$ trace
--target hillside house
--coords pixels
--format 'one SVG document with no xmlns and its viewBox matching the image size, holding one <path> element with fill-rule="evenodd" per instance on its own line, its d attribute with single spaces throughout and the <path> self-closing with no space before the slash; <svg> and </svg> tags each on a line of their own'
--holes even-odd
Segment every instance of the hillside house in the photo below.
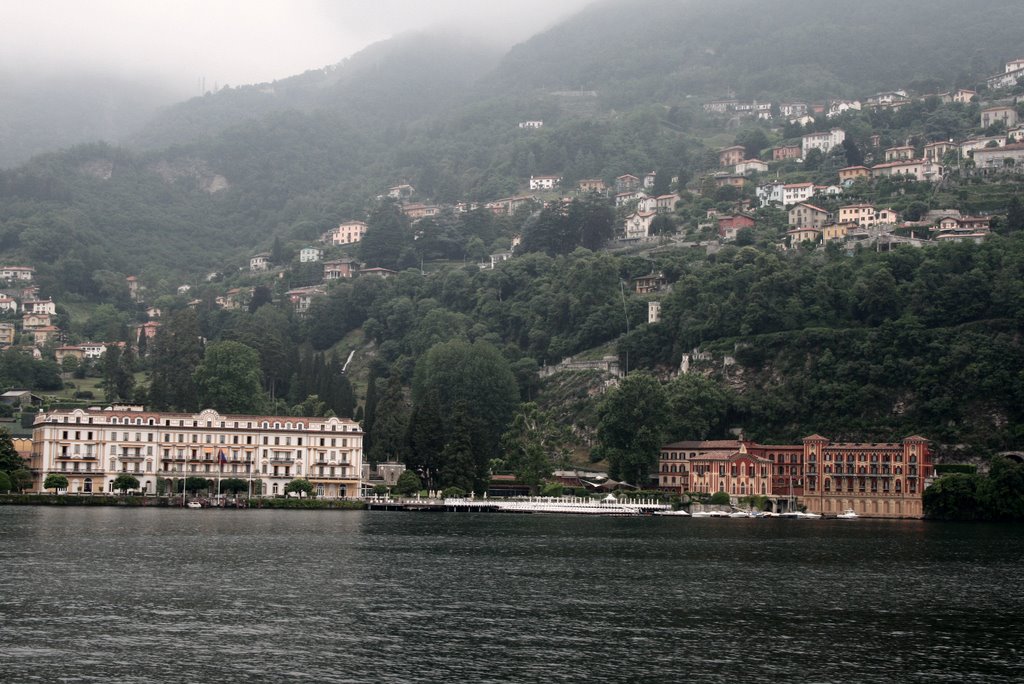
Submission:
<svg viewBox="0 0 1024 684">
<path fill-rule="evenodd" d="M 561 176 L 549 175 L 543 176 L 531 176 L 529 182 L 529 188 L 531 191 L 540 190 L 552 190 L 560 184 L 561 180 Z"/>
<path fill-rule="evenodd" d="M 906 91 L 899 90 L 878 93 L 868 98 L 865 103 L 870 109 L 888 109 L 893 111 L 897 111 L 911 102 Z"/>
<path fill-rule="evenodd" d="M 840 207 L 838 215 L 838 222 L 842 224 L 853 224 L 860 227 L 873 227 L 879 225 L 896 224 L 900 219 L 896 212 L 888 208 L 877 210 L 869 204 L 855 204 Z"/>
<path fill-rule="evenodd" d="M 295 312 L 301 315 L 308 312 L 313 301 L 316 297 L 324 296 L 326 292 L 324 287 L 319 285 L 291 289 L 285 293 Z"/>
<path fill-rule="evenodd" d="M 533 198 L 529 196 L 516 196 L 514 197 L 504 198 L 492 201 L 486 204 L 485 208 L 489 210 L 496 215 L 512 215 L 521 207 L 533 201 Z"/>
<path fill-rule="evenodd" d="M 23 301 L 22 308 L 23 313 L 44 313 L 52 315 L 56 315 L 55 308 L 55 303 L 50 299 L 48 298 L 44 300 L 32 299 Z"/>
<path fill-rule="evenodd" d="M 779 181 L 774 182 L 761 185 L 756 188 L 755 193 L 759 201 L 759 206 L 764 207 L 768 206 L 773 203 L 778 205 L 782 205 L 784 200 L 784 192 L 785 184 Z"/>
<path fill-rule="evenodd" d="M 823 154 L 827 154 L 834 147 L 841 145 L 845 139 L 845 133 L 844 129 L 834 128 L 829 131 L 806 134 L 801 137 L 801 142 L 802 156 L 806 157 L 807 153 L 815 149 L 820 150 Z"/>
<path fill-rule="evenodd" d="M 584 179 L 579 181 L 578 182 L 578 189 L 579 193 L 588 193 L 592 192 L 601 193 L 605 193 L 607 189 L 606 184 L 603 179 Z"/>
<path fill-rule="evenodd" d="M 137 344 L 140 339 L 145 335 L 147 342 L 151 342 L 156 336 L 161 324 L 155 321 L 149 321 L 134 328 L 134 338 Z"/>
<path fill-rule="evenodd" d="M 256 272 L 267 271 L 270 266 L 270 253 L 261 253 L 250 258 L 249 269 L 252 272 Z"/>
<path fill-rule="evenodd" d="M 808 183 L 784 184 L 782 190 L 782 203 L 783 207 L 788 207 L 807 200 L 814 196 L 815 188 L 814 183 L 806 182 Z"/>
<path fill-rule="evenodd" d="M 324 273 L 323 277 L 324 281 L 338 280 L 352 278 L 358 270 L 355 260 L 350 258 L 343 258 L 343 259 L 324 261 L 323 265 L 324 269 Z"/>
<path fill-rule="evenodd" d="M 73 345 L 71 346 L 63 346 L 57 347 L 54 351 L 55 359 L 58 365 L 62 365 L 65 358 L 72 357 L 81 362 L 85 357 L 84 352 L 80 346 Z"/>
<path fill-rule="evenodd" d="M 779 104 L 779 111 L 780 115 L 787 118 L 805 116 L 808 112 L 808 105 L 804 102 L 784 102 Z"/>
<path fill-rule="evenodd" d="M 796 228 L 812 228 L 819 229 L 825 225 L 829 219 L 829 211 L 808 203 L 800 203 L 789 210 L 789 215 L 788 224 Z"/>
<path fill-rule="evenodd" d="M 656 182 L 657 172 L 652 171 L 645 173 L 642 177 L 642 186 L 645 190 L 649 190 L 653 188 Z"/>
<path fill-rule="evenodd" d="M 986 79 L 986 83 L 990 89 L 1001 89 L 1015 86 L 1024 76 L 1024 59 L 1016 59 L 1005 63 L 1004 72 L 995 75 Z"/>
<path fill-rule="evenodd" d="M 972 153 L 976 168 L 986 170 L 1001 170 L 1018 169 L 1024 168 L 1024 143 L 1014 143 L 1001 147 L 977 149 Z"/>
<path fill-rule="evenodd" d="M 751 216 L 741 213 L 732 215 L 717 217 L 718 231 L 719 238 L 723 241 L 734 241 L 739 231 L 745 228 L 751 228 L 755 227 L 756 223 L 755 219 Z"/>
<path fill-rule="evenodd" d="M 745 147 L 737 145 L 718 150 L 719 164 L 722 167 L 734 166 L 745 158 Z"/>
<path fill-rule="evenodd" d="M 791 159 L 800 159 L 802 155 L 802 148 L 798 145 L 783 145 L 772 149 L 772 157 L 773 161 L 783 161 Z"/>
<path fill-rule="evenodd" d="M 51 319 L 51 315 L 47 313 L 28 313 L 23 315 L 22 320 L 22 326 L 23 330 L 27 331 L 38 328 L 50 326 L 52 322 Z"/>
<path fill-rule="evenodd" d="M 738 104 L 738 100 L 732 99 L 725 99 L 723 100 L 716 100 L 703 104 L 703 109 L 705 113 L 718 114 L 724 114 L 733 110 Z"/>
<path fill-rule="evenodd" d="M 736 164 L 734 170 L 736 174 L 749 175 L 755 173 L 764 173 L 768 171 L 768 164 L 758 159 L 751 159 L 749 160 L 744 160 Z"/>
<path fill-rule="evenodd" d="M 17 314 L 19 307 L 17 300 L 7 295 L 0 295 L 0 313 L 7 314 Z"/>
<path fill-rule="evenodd" d="M 1003 123 L 1007 129 L 1014 127 L 1018 121 L 1018 115 L 1015 107 L 1011 105 L 998 105 L 982 109 L 980 113 L 980 124 L 982 128 L 987 128 L 996 123 Z"/>
<path fill-rule="evenodd" d="M 33 328 L 31 331 L 34 346 L 41 347 L 58 340 L 60 333 L 59 328 L 51 325 Z"/>
<path fill-rule="evenodd" d="M 957 89 L 957 90 L 938 94 L 938 99 L 944 104 L 954 103 L 965 104 L 970 103 L 977 95 L 976 91 L 968 89 Z"/>
<path fill-rule="evenodd" d="M 675 209 L 676 205 L 681 199 L 676 193 L 669 193 L 671 194 L 660 195 L 654 198 L 656 202 L 655 210 L 661 213 L 665 213 L 673 211 Z"/>
<path fill-rule="evenodd" d="M 412 197 L 415 193 L 415 188 L 409 184 L 401 184 L 388 188 L 386 195 L 389 197 L 398 200 L 403 200 Z"/>
<path fill-rule="evenodd" d="M 372 267 L 374 268 L 361 269 L 359 274 L 377 278 L 386 279 L 397 274 L 397 272 L 386 268 L 378 267 Z"/>
<path fill-rule="evenodd" d="M 513 259 L 513 251 L 502 251 L 489 255 L 489 268 L 492 270 L 499 264 Z"/>
<path fill-rule="evenodd" d="M 14 344 L 15 338 L 15 325 L 12 323 L 4 322 L 0 324 L 0 346 L 6 347 Z"/>
<path fill-rule="evenodd" d="M 648 301 L 648 324 L 655 324 L 661 321 L 661 301 Z"/>
<path fill-rule="evenodd" d="M 631 174 L 625 174 L 615 178 L 615 185 L 616 193 L 635 191 L 640 188 L 641 182 L 639 178 Z"/>
<path fill-rule="evenodd" d="M 822 232 L 821 237 L 823 243 L 834 241 L 841 241 L 845 239 L 850 229 L 856 227 L 855 224 L 845 223 L 831 223 L 822 227 Z"/>
<path fill-rule="evenodd" d="M 659 291 L 666 286 L 667 280 L 661 272 L 632 278 L 631 283 L 633 291 L 637 294 L 646 294 Z"/>
<path fill-rule="evenodd" d="M 834 118 L 848 111 L 861 111 L 861 105 L 860 101 L 854 100 L 835 100 L 830 103 L 828 109 L 826 116 L 828 118 Z"/>
<path fill-rule="evenodd" d="M 911 160 L 915 158 L 915 150 L 913 146 L 897 146 L 895 147 L 887 148 L 884 153 L 885 162 Z"/>
<path fill-rule="evenodd" d="M 716 187 L 719 188 L 730 186 L 742 189 L 746 182 L 745 176 L 734 174 L 729 174 L 716 174 L 713 178 Z"/>
<path fill-rule="evenodd" d="M 311 263 L 320 261 L 323 254 L 322 250 L 312 247 L 305 247 L 300 250 L 299 255 L 300 263 Z"/>
<path fill-rule="evenodd" d="M 800 228 L 795 228 L 787 231 L 787 236 L 789 240 L 789 244 L 791 249 L 804 242 L 819 243 L 821 238 L 822 229 L 811 227 L 804 227 Z"/>
<path fill-rule="evenodd" d="M 25 281 L 32 281 L 34 274 L 34 269 L 30 267 L 18 266 L 4 266 L 0 268 L 0 280 Z"/>
<path fill-rule="evenodd" d="M 925 145 L 923 149 L 924 159 L 941 164 L 946 155 L 951 152 L 957 150 L 957 146 L 951 142 L 945 141 L 936 141 Z"/>
<path fill-rule="evenodd" d="M 852 166 L 840 169 L 838 172 L 839 181 L 841 185 L 847 185 L 859 178 L 870 178 L 870 170 L 864 166 Z"/>
<path fill-rule="evenodd" d="M 419 220 L 423 218 L 435 216 L 439 214 L 442 209 L 436 205 L 429 205 L 417 203 L 403 205 L 402 210 L 403 214 L 413 221 Z"/>
<path fill-rule="evenodd" d="M 134 301 L 139 301 L 141 294 L 141 285 L 136 276 L 130 275 L 125 278 L 130 297 Z"/>
<path fill-rule="evenodd" d="M 649 237 L 651 223 L 658 214 L 654 211 L 638 211 L 626 218 L 623 230 L 623 237 L 628 240 L 635 239 L 639 239 Z"/>
<path fill-rule="evenodd" d="M 637 190 L 623 192 L 615 194 L 615 206 L 618 207 L 626 206 L 632 202 L 637 202 L 646 198 L 648 196 L 641 191 Z"/>
<path fill-rule="evenodd" d="M 871 173 L 873 178 L 904 175 L 919 181 L 939 181 L 942 176 L 942 167 L 938 163 L 923 159 L 891 162 L 876 165 L 871 168 Z"/>
<path fill-rule="evenodd" d="M 1008 144 L 1019 142 L 1024 142 L 1024 125 L 1020 124 L 1007 131 L 1007 140 Z"/>
<path fill-rule="evenodd" d="M 342 245 L 353 244 L 359 242 L 365 234 L 368 226 L 365 222 L 357 220 L 352 220 L 340 223 L 337 227 L 330 230 L 322 236 L 321 241 L 329 243 L 333 245 Z"/>
<path fill-rule="evenodd" d="M 959 145 L 959 150 L 961 158 L 969 158 L 975 150 L 988 148 L 1002 147 L 1007 144 L 1007 136 L 989 136 L 987 137 L 978 137 L 962 141 Z"/>
<path fill-rule="evenodd" d="M 938 233 L 956 232 L 965 233 L 971 233 L 990 232 L 990 217 L 978 216 L 947 216 L 939 220 L 935 226 L 934 231 Z"/>
</svg>

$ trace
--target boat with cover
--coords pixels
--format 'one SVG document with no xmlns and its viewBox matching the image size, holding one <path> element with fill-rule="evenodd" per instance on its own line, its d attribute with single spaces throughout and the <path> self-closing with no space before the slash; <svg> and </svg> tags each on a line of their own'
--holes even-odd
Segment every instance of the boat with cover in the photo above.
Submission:
<svg viewBox="0 0 1024 684">
<path fill-rule="evenodd" d="M 837 519 L 847 520 L 851 520 L 858 519 L 860 516 L 852 509 L 845 509 L 842 514 L 836 515 Z"/>
</svg>

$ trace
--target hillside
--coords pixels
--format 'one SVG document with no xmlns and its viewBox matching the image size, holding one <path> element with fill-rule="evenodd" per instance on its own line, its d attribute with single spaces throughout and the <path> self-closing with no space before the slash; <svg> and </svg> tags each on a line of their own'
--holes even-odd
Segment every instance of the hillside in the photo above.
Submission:
<svg viewBox="0 0 1024 684">
<path fill-rule="evenodd" d="M 798 98 L 851 97 L 919 82 L 935 83 L 940 88 L 966 84 L 998 70 L 1007 53 L 1020 49 L 1017 28 L 1019 5 L 1011 0 L 999 0 L 967 6 L 960 0 L 893 2 L 876 0 L 848 3 L 831 0 L 781 0 L 769 3 L 750 0 L 726 0 L 715 3 L 673 0 L 607 1 L 595 4 L 569 20 L 513 48 L 486 82 L 492 91 L 597 90 L 614 107 L 696 96 L 721 97 L 733 92 L 741 98 Z"/>
<path fill-rule="evenodd" d="M 231 87 L 166 108 L 125 141 L 131 146 L 152 150 L 174 145 L 187 145 L 213 137 L 225 131 L 284 112 L 318 113 L 361 129 L 376 129 L 404 124 L 442 112 L 461 101 L 468 85 L 494 66 L 500 56 L 495 49 L 474 40 L 446 33 L 420 33 L 401 36 L 372 45 L 336 65 L 268 83 Z"/>
</svg>

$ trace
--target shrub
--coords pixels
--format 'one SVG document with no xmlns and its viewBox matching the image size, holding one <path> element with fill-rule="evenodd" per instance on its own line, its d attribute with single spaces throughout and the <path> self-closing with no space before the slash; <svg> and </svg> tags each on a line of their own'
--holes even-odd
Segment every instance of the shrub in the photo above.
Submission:
<svg viewBox="0 0 1024 684">
<path fill-rule="evenodd" d="M 730 502 L 730 495 L 726 492 L 720 491 L 713 494 L 710 499 L 710 503 L 713 505 L 728 505 Z"/>
<path fill-rule="evenodd" d="M 463 497 L 466 495 L 466 491 L 459 487 L 448 487 L 443 490 L 442 495 L 445 498 L 454 498 Z"/>
<path fill-rule="evenodd" d="M 74 392 L 73 397 L 77 399 L 94 399 L 94 393 L 90 390 L 79 390 Z"/>
</svg>

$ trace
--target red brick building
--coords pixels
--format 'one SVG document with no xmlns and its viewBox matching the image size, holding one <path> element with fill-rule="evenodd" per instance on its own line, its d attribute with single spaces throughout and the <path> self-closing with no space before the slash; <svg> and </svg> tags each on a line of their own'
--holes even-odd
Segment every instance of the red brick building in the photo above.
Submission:
<svg viewBox="0 0 1024 684">
<path fill-rule="evenodd" d="M 923 513 L 921 497 L 927 479 L 934 475 L 927 440 L 916 435 L 896 443 L 834 443 L 826 437 L 813 435 L 804 439 L 802 445 L 764 445 L 744 440 L 682 441 L 663 446 L 659 458 L 658 484 L 661 489 L 680 493 L 725 491 L 732 496 L 764 495 L 779 500 L 792 500 L 813 512 L 832 516 L 850 508 L 865 517 L 921 517 Z"/>
</svg>

